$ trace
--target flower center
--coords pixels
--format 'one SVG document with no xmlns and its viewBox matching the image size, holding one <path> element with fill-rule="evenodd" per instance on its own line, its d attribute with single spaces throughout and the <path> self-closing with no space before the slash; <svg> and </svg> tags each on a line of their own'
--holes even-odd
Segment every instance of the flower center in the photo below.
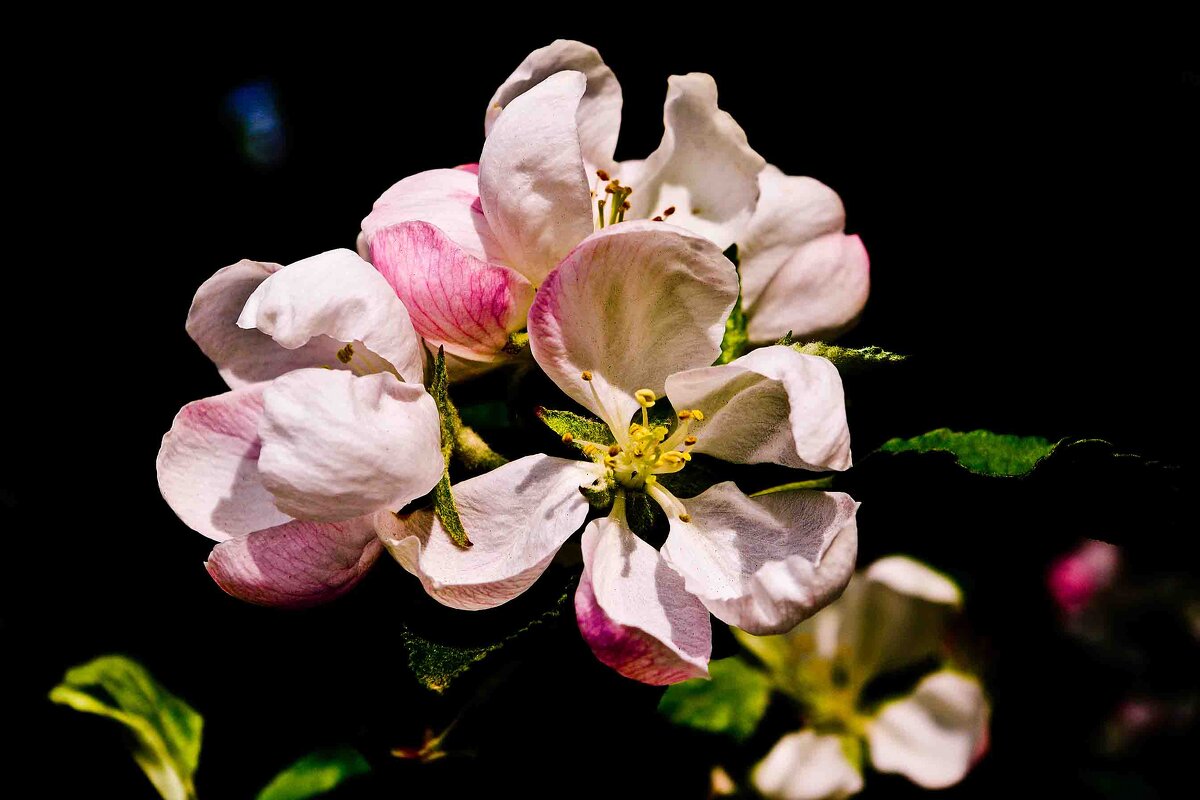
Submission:
<svg viewBox="0 0 1200 800">
<path fill-rule="evenodd" d="M 618 178 L 613 178 L 602 168 L 596 171 L 599 180 L 592 193 L 596 200 L 598 210 L 597 225 L 601 230 L 606 225 L 606 209 L 608 218 L 607 223 L 609 225 L 624 221 L 625 215 L 631 208 L 628 198 L 634 192 L 632 187 L 622 185 Z M 675 213 L 675 207 L 671 206 L 652 219 L 656 221 L 663 221 Z"/>
<path fill-rule="evenodd" d="M 586 455 L 602 468 L 609 486 L 622 490 L 644 492 L 655 500 L 667 514 L 688 523 L 691 519 L 682 502 L 658 482 L 657 476 L 679 472 L 692 458 L 691 451 L 697 442 L 697 437 L 688 433 L 691 425 L 704 419 L 704 414 L 699 409 L 684 409 L 677 412 L 677 421 L 673 431 L 664 425 L 650 421 L 649 411 L 657 402 L 656 392 L 642 388 L 633 395 L 641 408 L 641 422 L 634 422 L 625 430 L 612 430 L 614 443 L 607 446 L 591 442 L 578 442 Z M 615 419 L 595 388 L 590 372 L 584 371 L 581 376 L 590 386 L 595 399 L 610 426 Z"/>
</svg>

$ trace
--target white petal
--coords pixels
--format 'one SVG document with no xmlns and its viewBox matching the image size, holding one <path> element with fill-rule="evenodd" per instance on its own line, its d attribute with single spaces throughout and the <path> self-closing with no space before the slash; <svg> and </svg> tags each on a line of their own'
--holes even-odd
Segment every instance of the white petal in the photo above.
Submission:
<svg viewBox="0 0 1200 800">
<path fill-rule="evenodd" d="M 736 463 L 774 463 L 795 468 L 813 470 L 844 470 L 851 466 L 850 442 L 841 377 L 828 359 L 801 354 L 785 345 L 760 348 L 726 365 L 699 368 L 673 374 L 666 382 L 666 392 L 675 408 L 699 408 L 707 418 L 693 430 L 699 441 L 694 450 Z"/>
<path fill-rule="evenodd" d="M 613 72 L 605 64 L 595 48 L 577 41 L 560 39 L 531 53 L 497 90 L 490 102 L 485 117 L 485 132 L 489 135 L 502 111 L 514 99 L 556 73 L 568 70 L 580 72 L 586 76 L 586 91 L 580 101 L 576 115 L 579 140 L 584 160 L 594 168 L 611 169 L 620 126 L 622 100 L 621 89 Z"/>
<path fill-rule="evenodd" d="M 420 385 L 402 383 L 388 372 L 358 378 L 346 372 L 315 369 L 295 371 L 275 380 L 264 392 L 264 415 L 259 431 L 263 444 L 258 466 L 263 482 L 274 495 L 279 509 L 299 519 L 337 522 L 385 508 L 398 509 L 430 491 L 442 476 L 444 465 L 440 449 L 440 421 L 435 403 Z"/>
<path fill-rule="evenodd" d="M 920 682 L 911 696 L 884 705 L 867 729 L 872 763 L 878 771 L 901 773 L 922 787 L 933 789 L 945 788 L 958 782 L 965 776 L 987 736 L 989 711 L 982 688 L 976 679 L 948 670 L 931 674 Z"/>
<path fill-rule="evenodd" d="M 585 463 L 538 455 L 524 457 L 477 477 L 453 485 L 453 492 L 460 518 L 473 546 L 465 549 L 455 545 L 430 508 L 399 517 L 387 510 L 376 515 L 376 530 L 390 552 L 404 568 L 418 577 L 431 597 L 448 606 L 468 610 L 490 608 L 508 601 L 525 591 L 539 577 L 563 543 L 584 522 L 588 506 L 579 489 L 596 478 Z"/>
<path fill-rule="evenodd" d="M 664 135 L 658 149 L 645 160 L 634 174 L 624 180 L 636 189 L 630 199 L 632 217 L 649 218 L 660 214 L 671 205 L 676 209 L 670 221 L 711 239 L 723 250 L 736 241 L 751 218 L 759 193 L 757 176 L 767 163 L 749 147 L 745 134 L 729 114 L 718 108 L 716 82 L 707 74 L 691 73 L 670 78 L 664 113 Z"/>
<path fill-rule="evenodd" d="M 324 365 L 341 366 L 335 356 L 342 344 L 326 337 L 316 337 L 299 349 L 289 350 L 280 346 L 268 336 L 257 330 L 244 330 L 237 325 L 237 320 L 247 300 L 263 281 L 283 267 L 279 264 L 243 260 L 218 271 L 198 288 L 188 315 L 186 328 L 190 336 L 216 365 L 222 377 L 232 389 L 271 379 L 294 369 Z"/>
<path fill-rule="evenodd" d="M 561 259 L 593 230 L 593 211 L 590 184 L 583 161 L 575 118 L 576 109 L 585 90 L 586 78 L 579 72 L 558 72 L 512 101 L 494 125 L 480 156 L 479 186 L 482 209 L 495 236 L 508 256 L 509 264 L 536 285 L 556 266 Z"/>
<path fill-rule="evenodd" d="M 803 730 L 782 736 L 763 761 L 752 770 L 751 780 L 758 791 L 771 800 L 841 800 L 863 790 L 862 775 L 846 756 L 840 737 L 833 735 L 820 735 L 811 730 Z"/>
<path fill-rule="evenodd" d="M 246 329 L 256 328 L 272 337 L 282 348 L 293 349 L 304 347 L 312 338 L 324 336 L 342 343 L 360 342 L 369 352 L 357 351 L 370 371 L 382 371 L 388 367 L 371 356 L 382 356 L 406 381 L 420 383 L 423 378 L 425 351 L 412 326 L 407 310 L 384 278 L 369 264 L 347 249 L 338 249 L 296 262 L 276 272 L 260 285 L 248 299 L 237 324 Z"/>
<path fill-rule="evenodd" d="M 846 494 L 811 491 L 778 492 L 750 499 L 731 482 L 717 484 L 685 503 L 691 522 L 670 519 L 671 532 L 662 549 L 662 557 L 685 578 L 688 591 L 696 595 L 717 618 L 755 635 L 784 634 L 838 597 L 852 576 L 857 550 L 856 503 Z"/>
<path fill-rule="evenodd" d="M 263 390 L 267 384 L 253 384 L 216 396 L 192 402 L 182 408 L 175 418 L 169 432 L 164 435 L 157 458 L 158 484 L 163 497 L 179 517 L 191 528 L 215 540 L 220 541 L 289 522 L 291 518 L 277 510 L 272 496 L 262 483 L 258 468 L 261 445 L 258 429 L 263 413 Z"/>
<path fill-rule="evenodd" d="M 375 203 L 372 211 L 362 222 L 362 233 L 372 254 L 370 260 L 378 267 L 388 266 L 392 269 L 402 269 L 403 263 L 380 265 L 375 238 L 383 231 L 402 222 L 421 221 L 434 225 L 459 247 L 476 258 L 494 264 L 505 264 L 504 250 L 496 240 L 483 214 L 479 198 L 479 181 L 476 174 L 462 168 L 430 170 L 407 177 L 390 187 Z"/>
<path fill-rule="evenodd" d="M 738 295 L 735 268 L 711 242 L 673 226 L 650 222 L 628 222 L 602 229 L 583 241 L 546 280 L 537 293 L 529 315 L 530 346 L 535 359 L 560 389 L 613 425 L 625 429 L 637 405 L 632 393 L 644 387 L 662 394 L 668 373 L 712 363 L 720 352 L 725 320 Z M 584 370 L 593 373 L 593 385 L 611 411 L 607 415 L 594 399 L 591 388 L 580 376 Z"/>
<path fill-rule="evenodd" d="M 594 519 L 583 532 L 584 571 L 576 595 L 576 613 L 581 633 L 599 659 L 627 677 L 658 686 L 697 677 L 708 677 L 707 665 L 711 654 L 711 628 L 708 613 L 700 602 L 685 590 L 683 579 L 667 565 L 654 548 L 635 535 L 620 518 Z"/>
</svg>

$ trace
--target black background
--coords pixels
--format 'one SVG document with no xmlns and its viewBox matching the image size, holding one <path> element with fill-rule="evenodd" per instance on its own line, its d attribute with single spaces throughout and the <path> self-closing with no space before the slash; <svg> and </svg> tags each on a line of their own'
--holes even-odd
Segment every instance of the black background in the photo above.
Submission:
<svg viewBox="0 0 1200 800">
<path fill-rule="evenodd" d="M 918 355 L 905 381 L 861 401 L 885 435 L 910 436 L 934 427 L 1106 438 L 1125 450 L 1183 464 L 1192 438 L 1182 377 L 1192 369 L 1190 325 L 1196 225 L 1182 201 L 1194 187 L 1194 123 L 1200 77 L 1184 66 L 1146 75 L 1115 51 L 1072 54 L 1047 43 L 898 45 L 885 52 L 856 45 L 846 31 L 775 37 L 619 35 L 584 27 L 426 37 L 363 23 L 351 36 L 318 45 L 225 36 L 182 50 L 167 38 L 108 50 L 44 81 L 20 118 L 40 146 L 24 165 L 36 180 L 25 201 L 28 255 L 9 267 L 19 289 L 6 416 L 14 446 L 7 459 L 2 498 L 11 549 L 4 582 L 5 702 L 27 760 L 5 770 L 8 782 L 25 767 L 44 788 L 33 795 L 154 797 L 109 723 L 50 706 L 43 698 L 67 667 L 107 651 L 134 655 L 208 720 L 198 785 L 202 798 L 249 797 L 285 764 L 323 743 L 356 742 L 379 767 L 361 796 L 402 796 L 430 786 L 561 794 L 703 796 L 705 760 L 721 743 L 666 729 L 653 713 L 658 691 L 626 682 L 592 660 L 569 624 L 530 648 L 504 688 L 481 686 L 489 672 L 438 698 L 415 686 L 397 636 L 414 616 L 470 631 L 492 623 L 438 612 L 397 564 L 383 561 L 360 589 L 323 609 L 292 614 L 246 606 L 220 593 L 201 566 L 211 543 L 180 524 L 158 495 L 152 466 L 160 438 L 181 404 L 224 390 L 219 377 L 182 330 L 191 295 L 214 270 L 244 257 L 286 263 L 353 242 L 360 221 L 382 190 L 412 172 L 478 160 L 484 108 L 493 91 L 529 51 L 563 34 L 594 43 L 621 80 L 625 102 L 618 158 L 642 157 L 657 145 L 668 74 L 708 71 L 755 149 L 787 173 L 813 175 L 838 191 L 871 256 L 873 287 L 862 324 L 843 340 Z M 927 497 L 885 498 L 860 520 L 863 559 L 898 550 L 918 553 L 960 577 L 989 660 L 996 709 L 992 752 L 965 783 L 942 796 L 973 797 L 1012 787 L 1078 788 L 1097 774 L 1135 776 L 1164 792 L 1185 767 L 1186 739 L 1176 731 L 1114 762 L 1092 756 L 1096 732 L 1116 701 L 1133 687 L 1194 691 L 1195 647 L 1168 612 L 1139 619 L 1134 630 L 1154 655 L 1138 662 L 1109 661 L 1059 635 L 1041 580 L 1048 558 L 1078 537 L 1121 534 L 1148 582 L 1193 575 L 1191 533 L 1090 528 L 1103 514 L 1059 508 L 1051 495 L 1019 507 L 978 509 L 971 488 L 930 484 Z M 228 91 L 256 78 L 274 83 L 286 129 L 287 159 L 271 170 L 247 162 L 224 104 Z M 488 743 L 491 751 L 426 765 L 387 763 L 386 748 L 419 743 L 425 724 L 444 727 L 473 696 L 486 698 L 459 723 L 464 748 Z M 904 781 L 871 775 L 867 788 L 892 797 L 908 791 Z M 501 613 L 505 625 L 554 592 L 551 586 Z"/>
</svg>

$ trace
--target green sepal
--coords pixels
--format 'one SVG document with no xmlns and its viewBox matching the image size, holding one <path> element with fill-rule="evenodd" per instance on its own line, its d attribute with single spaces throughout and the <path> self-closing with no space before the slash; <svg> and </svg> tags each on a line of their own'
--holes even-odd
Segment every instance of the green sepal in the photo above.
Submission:
<svg viewBox="0 0 1200 800">
<path fill-rule="evenodd" d="M 861 348 L 849 348 L 818 342 L 803 344 L 780 341 L 789 345 L 795 350 L 803 354 L 822 357 L 832 362 L 843 375 L 863 372 L 880 367 L 899 364 L 906 360 L 907 356 L 885 350 L 875 345 Z"/>
<path fill-rule="evenodd" d="M 462 524 L 453 496 L 449 468 L 461 424 L 457 412 L 449 398 L 448 389 L 449 382 L 445 359 L 444 347 L 439 347 L 434 363 L 434 369 L 429 391 L 438 409 L 441 428 L 441 447 L 444 464 L 443 475 L 434 489 L 433 496 L 435 514 L 455 545 L 465 548 L 473 546 Z"/>
<path fill-rule="evenodd" d="M 579 490 L 592 508 L 599 513 L 605 513 L 611 508 L 616 497 L 616 490 L 604 481 L 601 486 L 581 486 Z"/>
<path fill-rule="evenodd" d="M 326 794 L 350 779 L 369 772 L 371 768 L 364 756 L 356 748 L 346 745 L 335 748 L 317 751 L 305 756 L 292 764 L 273 778 L 271 782 L 258 793 L 255 800 L 306 800 Z"/>
<path fill-rule="evenodd" d="M 68 670 L 62 682 L 49 693 L 50 700 L 82 712 L 103 716 L 120 722 L 132 731 L 135 742 L 133 758 L 165 800 L 192 800 L 196 797 L 194 778 L 200 754 L 203 724 L 203 718 L 187 704 L 164 688 L 137 662 L 123 656 L 107 655 Z"/>
<path fill-rule="evenodd" d="M 721 352 L 715 364 L 728 364 L 749 350 L 748 322 L 742 306 L 740 263 L 737 243 L 731 245 L 724 252 L 725 257 L 733 263 L 738 280 L 738 296 L 725 324 L 725 330 L 721 344 Z"/>
<path fill-rule="evenodd" d="M 727 735 L 739 741 L 749 738 L 754 732 L 766 711 L 770 692 L 770 680 L 763 672 L 749 665 L 738 656 L 709 662 L 711 680 L 695 679 L 672 685 L 665 691 L 657 709 L 675 724 L 709 732 Z"/>
<path fill-rule="evenodd" d="M 590 442 L 604 447 L 615 443 L 612 433 L 606 424 L 598 420 L 582 416 L 569 411 L 554 410 L 538 407 L 535 412 L 536 416 L 555 433 L 562 437 L 571 436 L 571 441 L 567 442 L 582 450 L 585 445 L 580 442 Z"/>
</svg>

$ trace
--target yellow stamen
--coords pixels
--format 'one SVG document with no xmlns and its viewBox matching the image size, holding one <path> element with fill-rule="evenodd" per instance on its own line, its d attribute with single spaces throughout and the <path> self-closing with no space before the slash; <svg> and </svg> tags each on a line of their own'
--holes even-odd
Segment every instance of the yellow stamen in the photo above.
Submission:
<svg viewBox="0 0 1200 800">
<path fill-rule="evenodd" d="M 589 381 L 589 382 L 593 380 L 593 374 L 589 371 L 584 370 L 581 374 L 581 378 L 585 381 Z"/>
<path fill-rule="evenodd" d="M 571 444 L 574 438 L 572 434 L 568 432 L 568 433 L 563 434 L 562 439 L 563 444 Z"/>
</svg>

